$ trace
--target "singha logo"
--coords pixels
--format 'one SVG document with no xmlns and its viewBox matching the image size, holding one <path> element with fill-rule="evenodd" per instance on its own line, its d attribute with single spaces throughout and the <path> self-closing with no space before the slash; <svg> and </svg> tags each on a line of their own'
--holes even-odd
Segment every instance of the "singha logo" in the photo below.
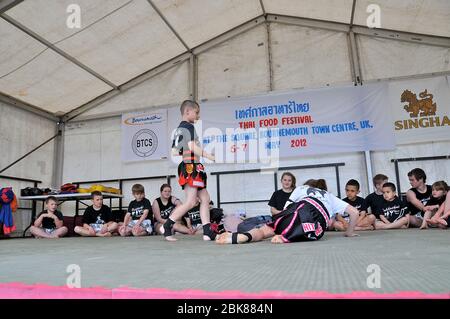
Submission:
<svg viewBox="0 0 450 319">
<path fill-rule="evenodd" d="M 421 117 L 430 116 L 434 116 L 436 113 L 436 103 L 433 103 L 433 94 L 429 94 L 426 89 L 419 94 L 420 100 L 417 99 L 417 95 L 410 91 L 406 90 L 402 93 L 401 98 L 401 102 L 408 102 L 408 105 L 404 105 L 405 110 L 410 113 L 410 118 L 415 118 L 419 116 Z"/>
</svg>

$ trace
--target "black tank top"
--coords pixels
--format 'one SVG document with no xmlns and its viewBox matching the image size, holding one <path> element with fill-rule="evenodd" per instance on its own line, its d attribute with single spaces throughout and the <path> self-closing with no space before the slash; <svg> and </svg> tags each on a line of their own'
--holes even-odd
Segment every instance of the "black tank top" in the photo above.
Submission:
<svg viewBox="0 0 450 319">
<path fill-rule="evenodd" d="M 415 193 L 417 199 L 425 206 L 430 199 L 431 199 L 432 193 L 432 188 L 430 185 L 426 185 L 427 189 L 425 193 L 420 193 L 417 189 L 413 188 L 409 189 Z M 423 214 L 423 212 L 412 204 L 410 203 L 409 202 L 409 207 L 411 215 L 413 216 L 419 213 Z"/>
<path fill-rule="evenodd" d="M 166 205 L 163 204 L 160 196 L 159 198 L 155 199 L 157 200 L 160 211 L 161 218 L 164 219 L 168 219 L 170 215 L 175 207 L 175 206 L 172 202 L 172 197 L 171 197 Z"/>
</svg>

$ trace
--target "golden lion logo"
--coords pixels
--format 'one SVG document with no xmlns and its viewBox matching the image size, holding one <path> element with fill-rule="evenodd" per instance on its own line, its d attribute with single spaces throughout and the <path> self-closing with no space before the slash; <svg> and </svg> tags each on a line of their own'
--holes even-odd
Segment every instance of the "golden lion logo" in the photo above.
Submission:
<svg viewBox="0 0 450 319">
<path fill-rule="evenodd" d="M 409 104 L 404 106 L 405 110 L 410 113 L 410 117 L 413 118 L 420 116 L 421 117 L 427 116 L 431 116 L 436 114 L 436 103 L 433 103 L 433 94 L 429 94 L 426 89 L 418 95 L 422 99 L 420 100 L 417 99 L 417 95 L 408 90 L 404 91 L 401 96 L 401 102 L 408 102 Z"/>
</svg>

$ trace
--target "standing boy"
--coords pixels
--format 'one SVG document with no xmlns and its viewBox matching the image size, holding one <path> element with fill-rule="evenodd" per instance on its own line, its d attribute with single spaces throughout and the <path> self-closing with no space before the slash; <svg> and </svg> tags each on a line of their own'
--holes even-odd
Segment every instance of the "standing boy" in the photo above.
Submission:
<svg viewBox="0 0 450 319">
<path fill-rule="evenodd" d="M 204 157 L 213 161 L 215 160 L 214 156 L 205 152 L 200 145 L 198 137 L 193 124 L 200 119 L 200 106 L 194 101 L 186 100 L 181 104 L 180 111 L 182 116 L 182 120 L 176 131 L 172 145 L 172 153 L 178 155 L 182 155 L 182 161 L 178 167 L 178 181 L 185 193 L 186 199 L 184 203 L 176 207 L 170 216 L 164 224 L 162 229 L 166 240 L 171 241 L 176 241 L 177 239 L 173 237 L 173 225 L 182 218 L 191 209 L 196 206 L 197 196 L 200 200 L 200 214 L 203 231 L 203 240 L 214 240 L 215 234 L 210 226 L 210 219 L 209 208 L 210 196 L 206 188 L 207 176 L 203 164 L 200 163 L 200 157 Z"/>
</svg>

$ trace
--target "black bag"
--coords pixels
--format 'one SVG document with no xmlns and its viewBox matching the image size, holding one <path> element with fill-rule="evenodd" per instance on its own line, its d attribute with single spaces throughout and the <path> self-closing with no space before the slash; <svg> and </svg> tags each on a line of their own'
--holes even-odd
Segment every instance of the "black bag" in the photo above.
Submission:
<svg viewBox="0 0 450 319">
<path fill-rule="evenodd" d="M 42 193 L 44 193 L 42 189 L 35 187 L 26 187 L 28 188 L 21 189 L 21 195 L 22 197 L 31 196 L 39 196 L 44 194 Z"/>
<path fill-rule="evenodd" d="M 22 197 L 31 196 L 30 193 L 31 195 L 31 187 L 27 187 L 23 189 L 21 189 L 20 194 Z"/>
<path fill-rule="evenodd" d="M 31 193 L 31 196 L 38 196 L 43 195 L 43 190 L 39 188 L 35 187 L 34 187 L 30 189 Z"/>
</svg>

